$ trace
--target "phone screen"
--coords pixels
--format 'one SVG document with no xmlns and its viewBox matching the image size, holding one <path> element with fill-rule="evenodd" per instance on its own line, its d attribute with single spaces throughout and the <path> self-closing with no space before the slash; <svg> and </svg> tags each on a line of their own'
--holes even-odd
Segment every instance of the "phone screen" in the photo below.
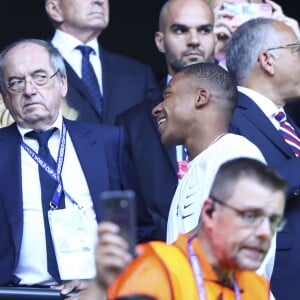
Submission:
<svg viewBox="0 0 300 300">
<path fill-rule="evenodd" d="M 110 191 L 104 192 L 100 194 L 101 209 L 100 214 L 102 221 L 108 221 L 112 222 L 116 224 L 120 227 L 120 235 L 128 242 L 129 246 L 129 251 L 134 255 L 135 251 L 134 250 L 136 242 L 136 222 L 135 199 L 135 193 L 129 189 L 124 191 Z"/>
</svg>

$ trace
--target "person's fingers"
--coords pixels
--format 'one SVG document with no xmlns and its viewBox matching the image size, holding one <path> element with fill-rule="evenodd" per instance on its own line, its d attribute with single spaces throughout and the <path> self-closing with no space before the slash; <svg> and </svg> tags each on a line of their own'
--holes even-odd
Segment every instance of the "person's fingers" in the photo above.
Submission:
<svg viewBox="0 0 300 300">
<path fill-rule="evenodd" d="M 109 232 L 114 233 L 118 233 L 120 230 L 117 224 L 111 222 L 105 221 L 100 223 L 99 222 L 98 229 L 98 235 L 101 235 L 102 233 Z"/>
<path fill-rule="evenodd" d="M 86 280 L 74 280 L 63 284 L 57 287 L 59 287 L 61 291 L 62 296 L 63 295 L 66 295 L 71 292 L 75 290 L 81 290 L 87 288 L 88 284 L 88 281 Z"/>
</svg>

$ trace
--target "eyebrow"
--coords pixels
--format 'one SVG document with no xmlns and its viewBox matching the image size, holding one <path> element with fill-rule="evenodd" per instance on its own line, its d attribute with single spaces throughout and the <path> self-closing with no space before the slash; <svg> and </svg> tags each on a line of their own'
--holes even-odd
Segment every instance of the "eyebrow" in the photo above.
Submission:
<svg viewBox="0 0 300 300">
<path fill-rule="evenodd" d="M 183 24 L 177 23 L 173 23 L 175 24 L 172 24 L 170 28 L 173 30 L 178 29 L 184 29 L 186 30 L 193 27 L 191 26 L 190 26 Z M 212 30 L 213 28 L 213 24 L 209 23 L 207 24 L 203 24 L 196 27 L 199 30 L 208 30 L 206 29 Z"/>
<path fill-rule="evenodd" d="M 31 76 L 36 74 L 39 73 L 44 73 L 48 74 L 48 71 L 44 69 L 40 69 L 42 68 L 35 70 L 28 75 L 32 75 Z M 9 76 L 8 79 L 8 80 L 16 78 L 25 78 L 25 75 L 21 76 L 15 75 L 11 75 L 13 76 Z"/>
</svg>

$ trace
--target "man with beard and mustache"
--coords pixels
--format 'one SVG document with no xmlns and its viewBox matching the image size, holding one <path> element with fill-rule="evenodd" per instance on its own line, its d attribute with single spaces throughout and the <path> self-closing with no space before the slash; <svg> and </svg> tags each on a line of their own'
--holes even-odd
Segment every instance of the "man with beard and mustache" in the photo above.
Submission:
<svg viewBox="0 0 300 300">
<path fill-rule="evenodd" d="M 130 141 L 131 154 L 138 173 L 139 181 L 143 195 L 147 202 L 147 205 L 155 223 L 158 225 L 156 238 L 160 240 L 166 240 L 166 226 L 170 204 L 178 183 L 182 177 L 187 168 L 187 156 L 182 145 L 169 147 L 162 144 L 155 119 L 152 115 L 152 110 L 163 98 L 161 93 L 161 97 L 155 101 L 144 102 L 137 105 L 120 115 L 117 119 L 117 124 L 123 126 L 127 131 Z M 169 0 L 162 7 L 159 18 L 159 31 L 155 33 L 155 42 L 159 51 L 165 55 L 168 72 L 168 74 L 161 84 L 162 91 L 174 74 L 186 66 L 197 63 L 206 62 L 213 62 L 214 41 L 213 26 L 214 16 L 209 6 L 204 0 Z"/>
</svg>

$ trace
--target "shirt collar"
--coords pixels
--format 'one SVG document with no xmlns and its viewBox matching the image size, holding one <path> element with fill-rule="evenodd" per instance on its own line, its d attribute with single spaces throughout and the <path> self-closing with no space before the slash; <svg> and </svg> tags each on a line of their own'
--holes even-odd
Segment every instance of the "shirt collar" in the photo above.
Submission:
<svg viewBox="0 0 300 300">
<path fill-rule="evenodd" d="M 246 95 L 250 98 L 253 99 L 251 100 L 257 104 L 257 105 L 262 111 L 269 119 L 273 119 L 275 115 L 278 111 L 278 107 L 268 98 L 258 92 L 248 88 L 240 86 L 238 86 L 238 91 Z M 283 110 L 283 108 L 280 109 Z"/>
<path fill-rule="evenodd" d="M 60 137 L 61 133 L 63 120 L 62 114 L 60 111 L 59 114 L 55 122 L 48 128 L 45 130 L 52 128 L 57 128 L 56 132 L 53 134 L 58 134 Z M 33 130 L 32 128 L 24 128 L 17 124 L 17 128 L 23 140 L 24 140 L 24 138 L 25 134 Z"/>
<path fill-rule="evenodd" d="M 57 29 L 52 39 L 52 44 L 59 49 L 59 50 L 62 54 L 64 57 L 64 53 L 68 52 L 79 51 L 75 49 L 78 45 L 83 45 L 83 44 L 80 40 L 69 34 L 58 29 Z M 94 50 L 96 55 L 99 56 L 99 48 L 97 39 L 96 38 L 85 44 L 85 45 L 90 46 Z M 63 50 L 60 46 L 61 45 L 65 45 L 64 46 Z"/>
</svg>

